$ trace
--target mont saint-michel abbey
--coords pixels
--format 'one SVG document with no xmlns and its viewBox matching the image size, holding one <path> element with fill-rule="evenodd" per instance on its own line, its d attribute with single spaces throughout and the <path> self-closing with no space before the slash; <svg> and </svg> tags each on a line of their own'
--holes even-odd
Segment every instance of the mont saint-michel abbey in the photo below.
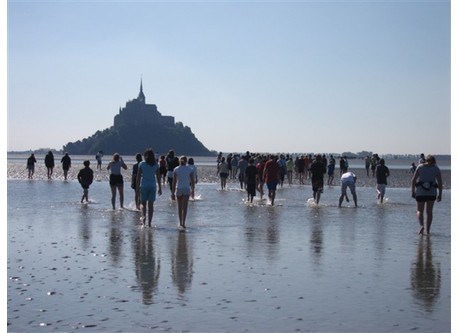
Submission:
<svg viewBox="0 0 458 333">
<path fill-rule="evenodd" d="M 115 116 L 114 121 L 115 128 L 121 124 L 136 126 L 142 126 L 147 125 L 152 127 L 152 128 L 160 126 L 173 127 L 175 126 L 175 120 L 173 116 L 164 116 L 157 110 L 157 106 L 154 104 L 147 104 L 145 96 L 143 92 L 142 80 L 140 86 L 140 91 L 137 98 L 134 99 L 127 102 L 125 107 L 119 109 L 119 114 Z"/>
<path fill-rule="evenodd" d="M 150 147 L 156 151 L 161 153 L 165 153 L 172 148 L 178 154 L 191 154 L 195 156 L 201 156 L 214 155 L 214 153 L 207 149 L 196 137 L 192 132 L 190 127 L 186 126 L 181 122 L 175 122 L 174 116 L 163 116 L 158 110 L 156 104 L 147 104 L 145 95 L 143 91 L 142 79 L 140 85 L 140 89 L 137 98 L 126 102 L 125 107 L 119 108 L 119 112 L 114 117 L 113 126 L 103 130 L 99 130 L 91 136 L 75 142 L 70 142 L 63 146 L 63 150 L 71 154 L 94 154 L 101 150 L 106 154 L 111 154 L 117 152 L 123 154 L 134 154 L 141 152 Z"/>
</svg>

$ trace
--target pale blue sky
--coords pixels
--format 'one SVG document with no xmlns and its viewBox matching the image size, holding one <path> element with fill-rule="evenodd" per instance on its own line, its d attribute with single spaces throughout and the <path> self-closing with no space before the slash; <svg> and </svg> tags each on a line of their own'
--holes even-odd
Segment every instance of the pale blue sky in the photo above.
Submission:
<svg viewBox="0 0 458 333">
<path fill-rule="evenodd" d="M 111 126 L 120 107 L 138 95 L 141 75 L 147 103 L 156 104 L 163 115 L 171 115 L 188 126 L 207 148 L 218 151 L 356 152 L 366 150 L 382 153 L 420 153 L 447 154 L 451 153 L 450 48 L 450 1 L 317 1 L 295 2 L 232 1 L 220 2 L 88 1 L 8 1 L 8 150 L 24 150 L 50 147 L 59 149 L 68 142 L 82 139 Z"/>
</svg>

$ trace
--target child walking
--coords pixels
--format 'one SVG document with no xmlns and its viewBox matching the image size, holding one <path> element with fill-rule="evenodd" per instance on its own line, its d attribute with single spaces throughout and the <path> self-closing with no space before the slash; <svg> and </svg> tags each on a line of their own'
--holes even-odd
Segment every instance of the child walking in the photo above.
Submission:
<svg viewBox="0 0 458 333">
<path fill-rule="evenodd" d="M 77 176 L 78 181 L 81 185 L 83 189 L 83 195 L 81 199 L 81 203 L 83 203 L 85 199 L 87 203 L 88 202 L 89 202 L 88 198 L 88 194 L 89 186 L 92 184 L 93 180 L 93 171 L 89 166 L 91 161 L 87 160 L 86 159 L 83 163 L 84 167 L 79 172 Z"/>
</svg>

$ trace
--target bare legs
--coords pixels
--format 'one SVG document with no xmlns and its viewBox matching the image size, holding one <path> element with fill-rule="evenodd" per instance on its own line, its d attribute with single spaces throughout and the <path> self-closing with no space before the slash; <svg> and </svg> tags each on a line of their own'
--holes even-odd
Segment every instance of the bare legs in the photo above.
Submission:
<svg viewBox="0 0 458 333">
<path fill-rule="evenodd" d="M 321 195 L 321 191 L 319 188 L 318 190 L 313 192 L 313 197 L 317 205 L 318 205 L 320 200 Z"/>
<path fill-rule="evenodd" d="M 47 175 L 48 179 L 51 179 L 51 177 L 53 173 L 53 168 L 51 167 L 47 167 Z"/>
<path fill-rule="evenodd" d="M 146 214 L 146 210 L 148 206 L 148 226 L 152 227 L 151 226 L 152 218 L 153 218 L 154 208 L 154 201 L 147 201 L 143 202 L 142 203 L 142 212 L 144 220 L 143 221 L 143 225 L 145 225 Z"/>
<path fill-rule="evenodd" d="M 418 202 L 417 200 L 417 216 L 419 223 L 420 227 L 419 234 L 423 235 L 424 233 L 424 215 L 425 205 L 426 207 L 426 234 L 429 235 L 430 233 L 430 229 L 432 224 L 433 216 L 433 209 L 434 203 L 433 199 L 425 202 Z"/>
<path fill-rule="evenodd" d="M 111 188 L 112 196 L 111 201 L 113 209 L 115 209 L 116 195 L 116 189 L 118 189 L 119 193 L 120 203 L 120 207 L 123 208 L 123 202 L 124 198 L 123 191 L 123 185 L 112 185 Z"/>
<path fill-rule="evenodd" d="M 346 193 L 345 193 L 341 195 L 339 199 L 339 207 L 341 207 L 342 203 L 344 198 L 346 198 L 346 199 L 348 203 L 348 198 Z M 355 204 L 355 207 L 357 207 L 357 196 L 355 191 L 353 194 L 352 192 L 352 196 Z"/>
<path fill-rule="evenodd" d="M 86 202 L 89 202 L 88 197 L 88 189 L 83 189 L 83 195 L 81 199 L 81 203 L 85 202 L 84 201 L 85 198 Z"/>
<path fill-rule="evenodd" d="M 222 176 L 220 177 L 221 183 L 221 190 L 227 189 L 226 188 L 227 178 Z"/>
<path fill-rule="evenodd" d="M 180 195 L 176 197 L 178 206 L 178 213 L 179 217 L 180 227 L 185 228 L 186 228 L 185 224 L 186 220 L 188 204 L 189 200 L 189 195 Z"/>
</svg>

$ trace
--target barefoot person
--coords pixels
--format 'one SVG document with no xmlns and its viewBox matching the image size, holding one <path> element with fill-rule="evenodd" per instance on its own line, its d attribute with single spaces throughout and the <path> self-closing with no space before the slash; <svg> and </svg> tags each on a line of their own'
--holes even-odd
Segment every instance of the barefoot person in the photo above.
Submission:
<svg viewBox="0 0 458 333">
<path fill-rule="evenodd" d="M 274 205 L 275 198 L 276 196 L 276 192 L 277 186 L 280 181 L 280 168 L 277 162 L 277 157 L 273 155 L 270 155 L 270 159 L 266 163 L 264 169 L 264 179 L 268 189 L 268 196 L 270 200 L 270 205 Z"/>
<path fill-rule="evenodd" d="M 53 155 L 52 151 L 49 151 L 45 157 L 45 160 L 44 160 L 46 168 L 47 168 L 47 178 L 50 179 L 53 173 L 53 169 L 55 165 L 54 155 Z"/>
<path fill-rule="evenodd" d="M 67 177 L 69 169 L 71 166 L 71 159 L 68 153 L 66 152 L 64 156 L 63 156 L 61 160 L 64 177 L 64 180 L 67 181 Z"/>
<path fill-rule="evenodd" d="M 348 203 L 347 191 L 347 187 L 349 187 L 354 201 L 355 207 L 357 207 L 357 197 L 355 187 L 356 180 L 356 176 L 354 173 L 350 172 L 345 168 L 343 168 L 342 171 L 343 173 L 341 177 L 341 195 L 339 199 L 339 206 L 340 208 L 345 197 Z"/>
<path fill-rule="evenodd" d="M 139 164 L 143 161 L 143 156 L 139 153 L 137 153 L 135 159 L 136 157 L 136 163 L 132 166 L 131 187 L 134 190 L 135 194 L 134 198 L 137 211 L 141 209 L 141 204 L 139 187 L 137 185 L 137 177 Z"/>
<path fill-rule="evenodd" d="M 140 192 L 140 197 L 142 208 L 142 226 L 146 226 L 146 210 L 148 210 L 148 226 L 151 227 L 154 209 L 154 203 L 156 199 L 156 190 L 158 195 L 162 195 L 161 181 L 161 177 L 158 164 L 156 161 L 153 150 L 150 148 L 145 151 L 144 155 L 145 161 L 140 161 L 138 165 L 138 170 L 136 176 L 136 192 Z"/>
<path fill-rule="evenodd" d="M 411 183 L 412 197 L 416 199 L 417 205 L 417 216 L 420 227 L 419 234 L 424 235 L 424 211 L 426 205 L 426 234 L 429 235 L 433 217 L 433 207 L 436 199 L 439 203 L 442 199 L 442 186 L 443 188 L 441 172 L 437 165 L 434 156 L 428 155 L 425 159 L 424 163 L 419 165 L 415 171 Z"/>
<path fill-rule="evenodd" d="M 189 197 L 194 195 L 194 191 L 195 181 L 192 169 L 187 165 L 187 160 L 186 156 L 180 156 L 180 165 L 174 169 L 173 174 L 172 192 L 174 197 L 175 197 L 178 205 L 179 225 L 181 229 L 185 229 L 186 225 L 187 207 L 188 207 Z"/>
<path fill-rule="evenodd" d="M 127 169 L 127 166 L 122 159 L 118 153 L 114 153 L 112 161 L 108 164 L 107 169 L 111 171 L 109 181 L 111 189 L 112 195 L 111 201 L 113 209 L 115 209 L 116 194 L 116 190 L 120 191 L 119 192 L 120 203 L 120 207 L 123 208 L 124 195 L 123 190 L 123 177 L 121 173 L 121 167 L 125 170 Z"/>
<path fill-rule="evenodd" d="M 256 195 L 257 179 L 258 170 L 254 164 L 254 158 L 250 158 L 248 167 L 245 170 L 245 180 L 247 195 L 247 200 L 251 203 L 253 203 L 253 199 Z"/>
<path fill-rule="evenodd" d="M 27 161 L 28 179 L 32 179 L 33 177 L 35 165 L 35 163 L 37 163 L 34 153 L 33 155 L 33 152 L 27 160 Z"/>
<path fill-rule="evenodd" d="M 83 162 L 84 168 L 80 169 L 80 170 L 77 176 L 78 181 L 82 187 L 83 189 L 83 195 L 81 199 L 81 203 L 85 202 L 83 201 L 89 202 L 88 198 L 88 194 L 89 186 L 92 184 L 93 180 L 93 170 L 89 167 L 90 163 L 90 160 L 86 160 Z"/>
<path fill-rule="evenodd" d="M 384 198 L 387 184 L 387 177 L 389 177 L 390 173 L 388 168 L 385 164 L 384 158 L 380 159 L 379 165 L 376 166 L 376 170 L 375 174 L 376 174 L 377 185 L 376 187 L 377 197 L 380 201 L 380 203 L 383 203 Z"/>
<path fill-rule="evenodd" d="M 324 185 L 324 176 L 326 172 L 326 167 L 322 160 L 321 154 L 317 154 L 315 158 L 310 167 L 311 181 L 312 185 L 313 197 L 317 205 L 319 204 L 320 198 L 323 191 Z"/>
</svg>

